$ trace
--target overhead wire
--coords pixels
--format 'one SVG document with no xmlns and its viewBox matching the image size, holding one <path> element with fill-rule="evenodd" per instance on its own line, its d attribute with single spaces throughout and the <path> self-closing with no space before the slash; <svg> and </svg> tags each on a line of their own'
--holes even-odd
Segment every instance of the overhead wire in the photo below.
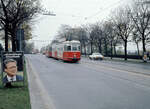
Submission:
<svg viewBox="0 0 150 109">
<path fill-rule="evenodd" d="M 107 10 L 113 7 L 114 6 L 118 5 L 120 3 L 124 1 L 122 0 L 120 0 L 110 5 L 105 8 L 104 8 L 101 10 L 89 16 L 84 18 L 86 20 L 87 20 L 96 16 L 105 12 L 104 10 L 106 10 L 107 8 Z"/>
</svg>

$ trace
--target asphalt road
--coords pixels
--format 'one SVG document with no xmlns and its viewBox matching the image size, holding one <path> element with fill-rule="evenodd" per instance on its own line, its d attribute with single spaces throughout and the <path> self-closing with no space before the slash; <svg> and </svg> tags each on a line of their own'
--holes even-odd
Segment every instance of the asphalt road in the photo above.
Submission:
<svg viewBox="0 0 150 109">
<path fill-rule="evenodd" d="M 108 62 L 102 61 L 91 61 L 87 59 L 83 58 L 79 63 L 67 63 L 49 58 L 42 55 L 25 55 L 30 61 L 38 76 L 43 86 L 48 94 L 47 96 L 50 98 L 53 105 L 55 109 L 150 109 L 150 76 L 148 75 L 142 74 L 142 70 L 144 70 L 144 72 L 149 71 L 147 67 L 142 69 L 142 66 L 138 64 L 132 64 L 128 66 L 120 62 L 119 64 L 115 63 Z"/>
</svg>

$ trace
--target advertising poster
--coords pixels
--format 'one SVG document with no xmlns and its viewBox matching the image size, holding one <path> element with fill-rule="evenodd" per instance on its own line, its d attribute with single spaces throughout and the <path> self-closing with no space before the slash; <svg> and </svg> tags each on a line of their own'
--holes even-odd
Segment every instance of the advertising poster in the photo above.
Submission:
<svg viewBox="0 0 150 109">
<path fill-rule="evenodd" d="M 13 83 L 19 82 L 23 82 L 23 86 L 24 84 L 24 56 L 23 52 L 2 52 L 1 55 L 2 59 L 1 57 L 1 67 L 2 81 L 3 85 L 16 85 Z"/>
</svg>

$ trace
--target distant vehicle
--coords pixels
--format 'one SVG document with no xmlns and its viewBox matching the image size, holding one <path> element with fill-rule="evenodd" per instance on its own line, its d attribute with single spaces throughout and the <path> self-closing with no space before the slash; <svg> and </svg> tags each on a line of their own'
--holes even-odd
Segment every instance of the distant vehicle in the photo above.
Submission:
<svg viewBox="0 0 150 109">
<path fill-rule="evenodd" d="M 92 53 L 92 55 L 89 55 L 89 59 L 98 60 L 103 60 L 104 58 L 104 56 L 102 54 L 98 53 Z"/>
</svg>

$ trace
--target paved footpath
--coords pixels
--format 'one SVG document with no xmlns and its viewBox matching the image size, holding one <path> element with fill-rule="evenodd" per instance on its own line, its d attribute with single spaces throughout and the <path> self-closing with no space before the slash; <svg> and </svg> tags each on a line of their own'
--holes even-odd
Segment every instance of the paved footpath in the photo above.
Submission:
<svg viewBox="0 0 150 109">
<path fill-rule="evenodd" d="M 51 103 L 51 101 L 47 92 L 42 84 L 40 79 L 38 75 L 34 69 L 29 59 L 26 56 L 26 64 L 28 79 L 29 89 L 30 95 L 31 109 L 54 109 L 54 107 Z"/>
<path fill-rule="evenodd" d="M 150 64 L 150 61 L 149 61 L 146 63 L 145 63 L 141 60 L 127 59 L 129 60 L 125 61 L 123 59 L 121 60 L 117 58 L 118 59 L 114 58 L 116 59 L 113 58 L 112 60 L 108 58 L 104 59 L 106 60 L 101 61 L 97 61 L 89 60 L 88 57 L 81 57 L 85 59 L 84 60 L 80 60 L 87 63 L 96 64 L 100 64 L 102 66 L 107 66 L 111 68 L 115 68 L 119 70 L 123 70 L 139 74 L 141 74 L 145 75 L 150 76 L 150 66 L 149 68 Z"/>
</svg>

